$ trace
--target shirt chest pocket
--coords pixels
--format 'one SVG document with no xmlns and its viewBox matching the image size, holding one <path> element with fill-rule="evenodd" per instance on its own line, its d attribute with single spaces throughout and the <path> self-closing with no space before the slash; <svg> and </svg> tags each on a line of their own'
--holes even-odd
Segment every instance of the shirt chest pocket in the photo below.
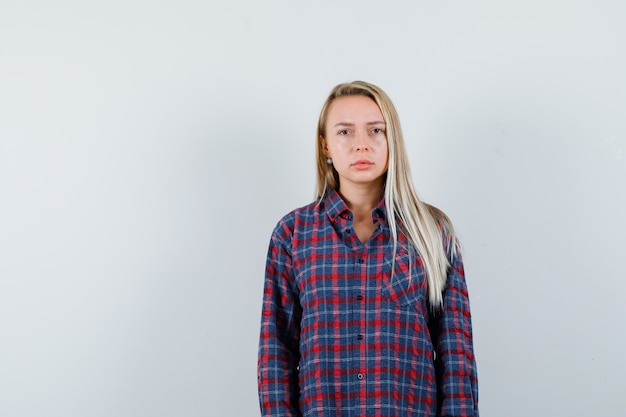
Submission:
<svg viewBox="0 0 626 417">
<path fill-rule="evenodd" d="M 423 266 L 420 259 L 416 256 L 412 256 L 405 251 L 398 251 L 395 256 L 395 261 L 388 260 L 382 291 L 383 298 L 394 302 L 404 306 L 414 306 L 423 302 L 426 294 L 426 280 Z"/>
</svg>

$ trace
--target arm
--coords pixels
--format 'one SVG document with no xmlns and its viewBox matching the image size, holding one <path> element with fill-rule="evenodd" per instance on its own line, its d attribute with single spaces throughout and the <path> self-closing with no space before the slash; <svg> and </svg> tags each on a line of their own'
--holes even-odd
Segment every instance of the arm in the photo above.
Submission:
<svg viewBox="0 0 626 417">
<path fill-rule="evenodd" d="M 440 408 L 438 415 L 448 417 L 478 417 L 478 385 L 476 365 L 473 349 L 472 330 L 469 300 L 461 255 L 458 250 L 451 262 L 449 269 L 446 288 L 443 295 L 443 308 L 433 317 L 438 337 L 435 348 L 437 356 L 437 376 L 440 394 L 439 399 Z"/>
<path fill-rule="evenodd" d="M 279 224 L 272 235 L 269 247 L 266 266 L 259 347 L 258 364 L 258 387 L 261 413 L 262 417 L 295 417 L 301 415 L 298 405 L 299 394 L 297 368 L 299 361 L 299 344 L 301 309 L 295 289 L 291 253 L 282 236 L 287 229 Z"/>
</svg>

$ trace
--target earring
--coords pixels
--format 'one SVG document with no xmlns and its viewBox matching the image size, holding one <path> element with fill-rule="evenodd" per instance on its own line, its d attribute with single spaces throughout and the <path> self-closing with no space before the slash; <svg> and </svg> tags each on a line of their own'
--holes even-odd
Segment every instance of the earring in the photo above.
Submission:
<svg viewBox="0 0 626 417">
<path fill-rule="evenodd" d="M 328 165 L 332 165 L 333 162 L 331 158 L 329 156 L 326 161 Z"/>
</svg>

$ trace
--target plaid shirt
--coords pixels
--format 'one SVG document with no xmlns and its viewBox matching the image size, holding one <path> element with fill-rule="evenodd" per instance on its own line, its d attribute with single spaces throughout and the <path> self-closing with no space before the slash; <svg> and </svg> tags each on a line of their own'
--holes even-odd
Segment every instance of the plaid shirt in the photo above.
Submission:
<svg viewBox="0 0 626 417">
<path fill-rule="evenodd" d="M 258 382 L 261 411 L 264 417 L 344 417 L 478 416 L 477 374 L 473 350 L 469 303 L 461 256 L 456 256 L 449 270 L 442 311 L 435 316 L 430 313 L 425 275 L 419 256 L 406 253 L 406 237 L 399 235 L 395 262 L 390 258 L 393 251 L 383 200 L 371 214 L 378 226 L 366 245 L 360 242 L 352 226 L 352 214 L 337 192 L 333 190 L 327 198 L 291 212 L 278 223 L 271 238 L 267 260 L 259 347 Z"/>
</svg>

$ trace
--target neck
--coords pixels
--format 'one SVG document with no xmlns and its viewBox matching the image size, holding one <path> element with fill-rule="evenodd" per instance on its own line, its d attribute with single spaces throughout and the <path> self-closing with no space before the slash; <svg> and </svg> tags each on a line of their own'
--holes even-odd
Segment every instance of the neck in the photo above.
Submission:
<svg viewBox="0 0 626 417">
<path fill-rule="evenodd" d="M 355 219 L 364 218 L 371 218 L 371 212 L 379 203 L 382 193 L 382 183 L 376 186 L 369 185 L 365 186 L 352 185 L 349 187 L 344 187 L 340 186 L 339 191 L 348 207 L 353 212 Z"/>
</svg>

